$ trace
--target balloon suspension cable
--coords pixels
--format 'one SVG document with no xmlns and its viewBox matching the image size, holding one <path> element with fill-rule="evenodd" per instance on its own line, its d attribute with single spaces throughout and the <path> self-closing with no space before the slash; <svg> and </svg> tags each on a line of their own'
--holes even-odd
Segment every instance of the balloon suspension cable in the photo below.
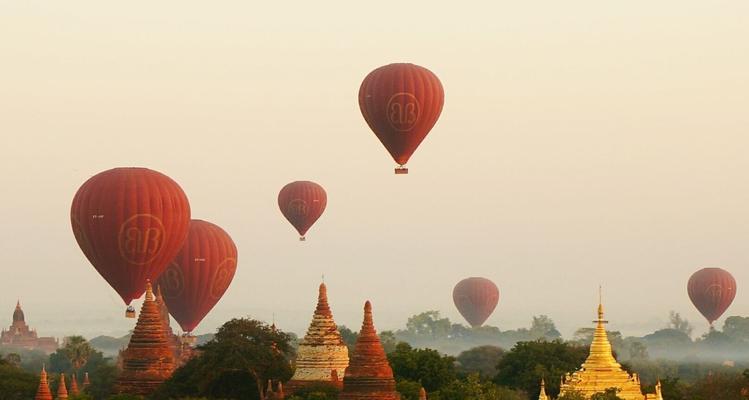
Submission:
<svg viewBox="0 0 749 400">
<path fill-rule="evenodd" d="M 396 175 L 403 174 L 408 174 L 408 168 L 402 164 L 395 168 L 395 173 Z"/>
<path fill-rule="evenodd" d="M 304 236 L 300 236 L 299 239 L 299 241 L 306 241 L 306 237 Z"/>
</svg>

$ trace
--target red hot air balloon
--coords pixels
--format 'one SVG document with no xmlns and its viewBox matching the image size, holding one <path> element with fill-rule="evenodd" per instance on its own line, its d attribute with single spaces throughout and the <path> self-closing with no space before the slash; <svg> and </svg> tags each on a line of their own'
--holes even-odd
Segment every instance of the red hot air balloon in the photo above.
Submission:
<svg viewBox="0 0 749 400">
<path fill-rule="evenodd" d="M 362 82 L 359 93 L 359 103 L 362 114 L 367 123 L 400 167 L 395 169 L 396 174 L 406 174 L 408 169 L 403 167 L 420 144 L 436 123 L 441 113 L 444 102 L 444 92 L 441 83 L 435 74 L 423 67 L 407 63 L 395 63 L 375 69 Z"/>
<path fill-rule="evenodd" d="M 319 184 L 309 181 L 295 181 L 283 187 L 278 196 L 278 204 L 282 213 L 289 222 L 295 227 L 299 234 L 301 242 L 305 240 L 305 235 L 309 228 L 315 223 L 325 210 L 327 202 L 327 196 L 325 191 Z"/>
<path fill-rule="evenodd" d="M 736 281 L 730 273 L 720 268 L 705 268 L 696 272 L 690 277 L 687 287 L 689 297 L 695 306 L 708 321 L 710 325 L 722 315 L 731 304 L 735 297 L 736 293 Z"/>
<path fill-rule="evenodd" d="M 453 291 L 453 299 L 457 308 L 460 313 L 472 327 L 479 327 L 487 320 L 494 310 L 498 303 L 499 299 L 499 291 L 496 285 L 491 281 L 485 278 L 477 277 L 470 277 L 459 282 L 455 287 Z"/>
<path fill-rule="evenodd" d="M 74 235 L 82 251 L 94 267 L 117 292 L 126 304 L 144 294 L 147 280 L 155 281 L 178 252 L 187 236 L 190 217 L 190 207 L 186 196 L 178 184 L 164 174 L 145 168 L 116 168 L 99 173 L 88 180 L 80 187 L 73 200 L 71 208 L 71 222 Z M 134 309 L 129 306 L 127 315 L 134 318 Z"/>
<path fill-rule="evenodd" d="M 158 283 L 169 311 L 186 333 L 192 332 L 195 328 L 217 303 L 228 288 L 234 276 L 237 265 L 237 248 L 229 235 L 220 227 L 202 220 L 191 220 L 189 234 L 177 256 L 160 277 Z"/>
</svg>

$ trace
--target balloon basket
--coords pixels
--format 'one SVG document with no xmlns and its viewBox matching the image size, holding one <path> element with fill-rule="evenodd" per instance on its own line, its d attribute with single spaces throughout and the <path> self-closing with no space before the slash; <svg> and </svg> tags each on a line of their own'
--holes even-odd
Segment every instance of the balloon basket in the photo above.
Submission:
<svg viewBox="0 0 749 400">
<path fill-rule="evenodd" d="M 299 241 L 306 241 L 306 237 L 304 236 L 300 236 L 299 239 Z"/>
<path fill-rule="evenodd" d="M 399 166 L 401 167 L 396 167 L 395 170 L 394 169 L 396 175 L 407 174 L 408 174 L 408 169 L 407 167 Z"/>
</svg>

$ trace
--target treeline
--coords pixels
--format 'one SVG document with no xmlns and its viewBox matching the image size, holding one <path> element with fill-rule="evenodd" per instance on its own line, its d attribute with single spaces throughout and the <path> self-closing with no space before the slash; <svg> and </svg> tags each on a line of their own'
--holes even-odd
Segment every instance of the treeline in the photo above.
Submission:
<svg viewBox="0 0 749 400">
<path fill-rule="evenodd" d="M 620 331 L 609 331 L 609 338 L 620 360 L 664 359 L 689 362 L 704 361 L 738 363 L 749 361 L 749 317 L 733 316 L 727 318 L 721 330 L 715 329 L 700 337 L 692 339 L 692 325 L 675 312 L 669 314 L 669 323 L 661 329 L 641 337 L 630 336 L 625 338 Z M 408 318 L 405 329 L 381 332 L 385 346 L 392 346 L 399 342 L 406 342 L 415 347 L 431 348 L 450 355 L 456 355 L 468 349 L 486 345 L 509 349 L 519 342 L 541 340 L 564 340 L 552 320 L 547 315 L 533 316 L 529 327 L 503 331 L 496 327 L 490 326 L 471 328 L 442 317 L 438 311 L 427 311 Z M 579 328 L 567 341 L 586 346 L 592 341 L 593 327 Z M 342 334 L 349 343 L 355 342 L 355 335 L 347 327 L 341 327 Z"/>
</svg>

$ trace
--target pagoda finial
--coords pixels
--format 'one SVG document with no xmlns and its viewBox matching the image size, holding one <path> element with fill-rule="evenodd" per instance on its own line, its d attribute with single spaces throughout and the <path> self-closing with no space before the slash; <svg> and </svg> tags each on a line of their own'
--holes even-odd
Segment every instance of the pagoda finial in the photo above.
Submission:
<svg viewBox="0 0 749 400">
<path fill-rule="evenodd" d="M 604 311 L 602 303 L 602 290 L 599 285 L 599 295 L 598 316 L 597 320 L 593 321 L 596 325 L 590 349 L 590 353 L 584 364 L 585 368 L 589 369 L 604 368 L 621 368 L 613 356 L 612 347 L 608 339 L 608 336 L 604 325 L 609 322 L 604 319 Z"/>
<path fill-rule="evenodd" d="M 539 398 L 538 396 L 538 400 L 547 400 L 549 399 L 546 393 L 545 386 L 545 380 L 542 378 L 541 380 Z"/>
<path fill-rule="evenodd" d="M 79 390 L 77 382 L 77 376 L 75 373 L 71 375 L 70 392 L 72 395 L 76 396 L 79 394 Z"/>
<path fill-rule="evenodd" d="M 154 295 L 152 285 L 149 279 L 146 282 L 146 293 L 145 300 L 148 301 L 154 301 Z"/>
</svg>

